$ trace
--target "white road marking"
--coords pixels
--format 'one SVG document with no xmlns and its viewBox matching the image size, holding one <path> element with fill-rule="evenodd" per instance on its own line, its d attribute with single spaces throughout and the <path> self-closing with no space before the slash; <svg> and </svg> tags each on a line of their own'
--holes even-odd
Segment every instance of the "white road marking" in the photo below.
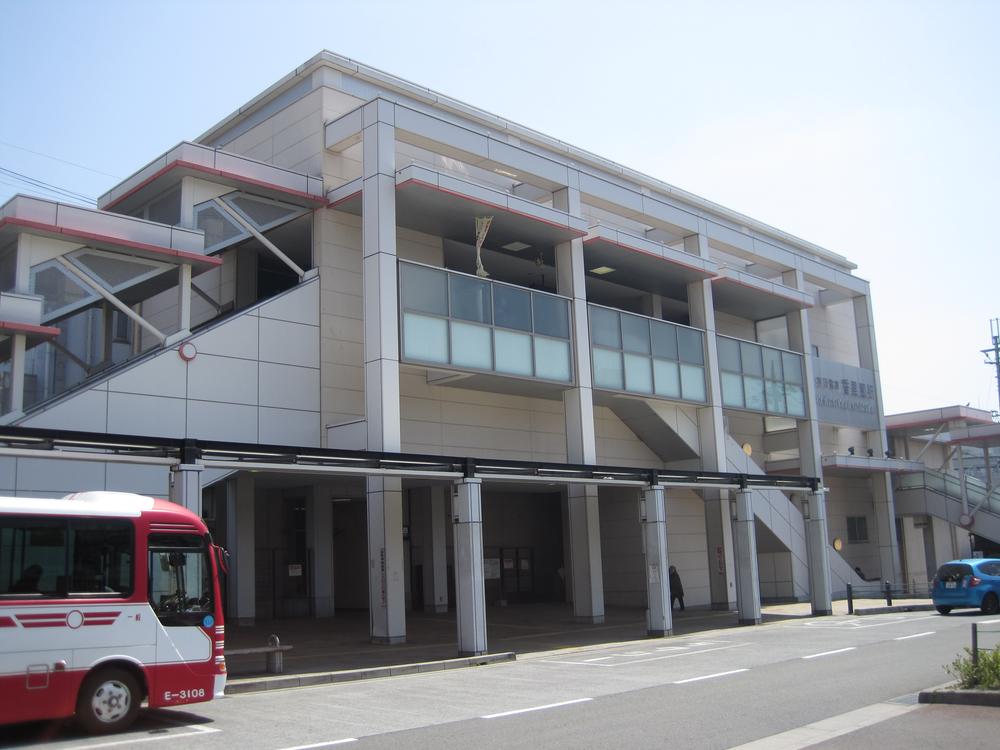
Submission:
<svg viewBox="0 0 1000 750">
<path fill-rule="evenodd" d="M 940 616 L 935 614 L 910 618 L 899 615 L 875 615 L 860 617 L 856 619 L 827 620 L 819 619 L 802 622 L 790 623 L 786 627 L 798 628 L 802 627 L 814 629 L 848 629 L 852 630 L 879 627 L 907 622 L 915 622 L 930 619 L 936 619 Z"/>
<path fill-rule="evenodd" d="M 856 649 L 856 647 L 847 647 L 845 648 L 808 655 L 800 658 L 804 659 L 811 659 L 831 655 L 852 651 Z"/>
<path fill-rule="evenodd" d="M 799 750 L 902 715 L 918 708 L 919 704 L 906 705 L 885 703 L 879 703 L 806 725 L 798 728 L 759 739 L 755 741 L 730 748 L 730 750 Z"/>
<path fill-rule="evenodd" d="M 310 744 L 283 748 L 280 750 L 309 750 L 316 748 L 326 747 L 349 743 L 357 741 L 357 738 L 344 738 L 337 740 L 329 741 Z"/>
<path fill-rule="evenodd" d="M 934 634 L 937 631 L 928 631 L 919 633 L 895 638 L 894 640 L 898 641 L 910 639 L 917 638 Z"/>
<path fill-rule="evenodd" d="M 707 675 L 676 681 L 673 684 L 679 685 L 698 681 L 716 678 L 749 671 L 748 667 L 734 670 Z"/>
<path fill-rule="evenodd" d="M 593 660 L 581 661 L 549 659 L 543 661 L 540 663 L 550 663 L 601 667 L 608 668 L 613 668 L 655 661 L 699 654 L 728 649 L 742 646 L 747 644 L 731 644 L 714 648 L 709 648 L 693 651 L 686 651 L 678 653 L 673 653 L 656 656 L 644 659 L 634 659 L 617 663 L 594 663 Z"/>
<path fill-rule="evenodd" d="M 594 662 L 597 662 L 613 658 L 612 656 L 605 656 L 603 657 L 599 657 L 583 660 L 588 663 Z"/>
<path fill-rule="evenodd" d="M 574 704 L 591 701 L 591 698 L 581 698 L 571 700 L 527 708 L 514 710 L 481 716 L 482 719 L 490 719 L 503 717 L 518 714 L 537 711 Z"/>
<path fill-rule="evenodd" d="M 195 725 L 185 725 L 172 721 L 156 718 L 164 723 L 173 724 L 179 728 L 193 730 L 186 732 L 170 734 L 164 734 L 152 737 L 145 737 L 126 739 L 93 744 L 82 744 L 69 747 L 79 750 L 95 750 L 99 748 L 105 748 L 188 737 L 220 732 L 220 729 Z"/>
</svg>

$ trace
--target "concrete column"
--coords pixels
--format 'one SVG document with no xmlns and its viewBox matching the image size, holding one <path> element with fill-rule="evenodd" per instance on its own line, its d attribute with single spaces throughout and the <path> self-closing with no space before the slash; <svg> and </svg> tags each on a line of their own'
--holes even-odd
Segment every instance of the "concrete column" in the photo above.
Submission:
<svg viewBox="0 0 1000 750">
<path fill-rule="evenodd" d="M 449 487 L 437 486 L 431 488 L 425 500 L 424 508 L 423 580 L 424 602 L 425 611 L 441 614 L 448 611 L 446 529 L 445 528 Z"/>
<path fill-rule="evenodd" d="M 307 522 L 308 546 L 311 551 L 311 588 L 310 595 L 312 599 L 314 617 L 320 618 L 331 617 L 335 614 L 333 556 L 333 523 L 332 502 L 329 497 L 318 497 L 314 495 L 307 502 Z"/>
<path fill-rule="evenodd" d="M 255 487 L 252 475 L 242 472 L 227 481 L 227 510 L 228 550 L 231 556 L 228 589 L 229 618 L 241 625 L 253 625 L 255 621 Z"/>
<path fill-rule="evenodd" d="M 200 517 L 202 513 L 202 500 L 201 473 L 204 467 L 199 464 L 179 464 L 171 468 L 170 497 L 171 501 L 183 506 Z"/>
<path fill-rule="evenodd" d="M 762 620 L 761 611 L 754 514 L 752 500 L 752 491 L 748 489 L 735 492 L 736 514 L 734 537 L 737 565 L 737 606 L 739 613 L 739 624 L 744 625 L 760 624 Z"/>
<path fill-rule="evenodd" d="M 799 310 L 786 314 L 786 324 L 790 348 L 802 354 L 803 374 L 803 390 L 807 418 L 797 420 L 797 428 L 800 463 L 800 474 L 818 479 L 820 488 L 823 484 L 821 446 L 815 396 L 811 341 L 808 314 L 807 310 Z M 810 587 L 810 597 L 813 615 L 826 615 L 832 613 L 832 590 L 829 565 L 829 542 L 825 498 L 822 493 L 810 494 L 807 501 L 809 512 L 806 524 L 806 537 Z M 785 285 L 805 292 L 804 276 L 800 270 L 784 272 L 782 279 Z"/>
<path fill-rule="evenodd" d="M 367 518 L 368 538 L 370 631 L 373 642 L 393 644 L 405 642 L 404 562 L 402 532 L 402 499 L 401 480 L 397 478 L 369 477 L 367 481 Z"/>
<path fill-rule="evenodd" d="M 726 437 L 717 349 L 713 294 L 710 280 L 690 283 L 687 288 L 689 317 L 692 326 L 703 329 L 705 333 L 705 359 L 707 382 L 707 405 L 697 410 L 702 469 L 713 471 L 726 471 L 728 467 L 726 455 Z M 736 607 L 736 576 L 734 562 L 732 528 L 727 493 L 711 490 L 701 491 L 704 502 L 711 604 L 713 609 L 731 610 Z M 709 257 L 707 238 L 704 234 L 696 234 L 685 238 L 684 243 L 686 252 L 705 258 Z"/>
<path fill-rule="evenodd" d="M 11 355 L 10 403 L 4 405 L 6 414 L 17 415 L 23 413 L 24 403 L 24 389 L 26 346 L 26 336 L 22 334 L 15 334 L 11 339 Z"/>
<path fill-rule="evenodd" d="M 665 492 L 663 486 L 655 485 L 643 491 L 645 514 L 642 522 L 646 564 L 647 600 L 647 634 L 651 636 L 666 636 L 672 634 L 672 615 L 669 589 L 665 505 Z"/>
<path fill-rule="evenodd" d="M 376 451 L 397 452 L 401 449 L 400 425 L 395 187 L 395 148 L 394 105 L 383 100 L 375 100 L 363 108 L 362 153 L 362 222 L 365 390 L 367 449 Z M 369 592 L 371 635 L 374 642 L 399 643 L 405 641 L 405 598 L 404 589 L 401 480 L 395 478 L 369 477 L 366 481 L 369 564 Z"/>
<path fill-rule="evenodd" d="M 191 291 L 192 269 L 190 264 L 182 264 L 179 268 L 178 299 L 178 334 L 185 336 L 189 335 L 191 324 Z"/>
<path fill-rule="evenodd" d="M 453 503 L 453 521 L 455 556 L 455 583 L 459 656 L 474 656 L 486 653 L 487 647 L 482 529 L 481 479 L 466 479 L 457 483 Z"/>
<path fill-rule="evenodd" d="M 815 616 L 832 614 L 832 587 L 830 569 L 827 517 L 824 491 L 810 493 L 807 500 L 808 516 L 805 522 L 806 543 L 809 567 L 810 595 L 812 614 Z"/>
<path fill-rule="evenodd" d="M 874 455 L 882 457 L 887 448 L 886 430 L 871 300 L 869 296 L 853 297 L 853 302 L 860 367 L 873 370 L 874 375 L 877 411 L 879 420 L 878 429 L 866 432 L 867 447 L 873 450 Z M 878 472 L 871 476 L 882 578 L 894 581 L 901 581 L 902 573 L 899 549 L 896 535 L 894 502 L 890 473 Z"/>
<path fill-rule="evenodd" d="M 597 464 L 590 350 L 589 323 L 586 295 L 586 272 L 581 238 L 556 245 L 557 292 L 571 298 L 571 321 L 573 341 L 573 361 L 577 387 L 563 391 L 567 440 L 567 459 L 572 464 Z M 600 541 L 600 517 L 597 488 L 587 486 L 570 486 L 567 491 L 567 507 L 570 561 L 568 580 L 576 617 L 589 623 L 602 623 L 604 618 L 603 574 Z M 572 185 L 553 193 L 553 207 L 577 215 L 581 214 L 580 189 Z M 579 176 L 573 171 L 569 182 L 575 182 Z"/>
</svg>

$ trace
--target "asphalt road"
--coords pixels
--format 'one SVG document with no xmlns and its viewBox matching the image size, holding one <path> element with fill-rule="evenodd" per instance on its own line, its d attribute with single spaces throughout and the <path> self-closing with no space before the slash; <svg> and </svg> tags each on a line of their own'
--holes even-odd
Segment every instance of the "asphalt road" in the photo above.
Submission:
<svg viewBox="0 0 1000 750">
<path fill-rule="evenodd" d="M 151 750 L 239 748 L 243 750 L 303 750 L 322 747 L 393 748 L 718 748 L 879 747 L 934 747 L 934 736 L 941 735 L 941 746 L 994 747 L 1000 710 L 915 705 L 917 691 L 949 681 L 944 668 L 969 645 L 970 623 L 991 620 L 980 615 L 919 612 L 863 617 L 831 617 L 789 621 L 759 627 L 718 630 L 687 637 L 644 641 L 543 654 L 492 666 L 236 696 L 179 710 L 147 711 L 128 733 L 93 739 L 64 724 L 7 726 L 0 747 L 40 745 L 53 750 L 136 746 Z M 997 633 L 983 647 L 1000 640 L 1000 619 L 985 628 Z M 952 736 L 946 717 L 962 715 Z"/>
</svg>

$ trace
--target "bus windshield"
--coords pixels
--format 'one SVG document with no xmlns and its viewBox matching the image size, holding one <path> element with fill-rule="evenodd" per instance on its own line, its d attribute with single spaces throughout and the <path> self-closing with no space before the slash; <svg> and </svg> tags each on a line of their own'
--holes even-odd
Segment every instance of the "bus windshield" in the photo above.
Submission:
<svg viewBox="0 0 1000 750">
<path fill-rule="evenodd" d="M 208 545 L 205 538 L 189 534 L 151 534 L 149 540 L 150 579 L 149 592 L 149 602 L 163 625 L 203 625 L 205 616 L 214 613 L 213 584 Z"/>
</svg>

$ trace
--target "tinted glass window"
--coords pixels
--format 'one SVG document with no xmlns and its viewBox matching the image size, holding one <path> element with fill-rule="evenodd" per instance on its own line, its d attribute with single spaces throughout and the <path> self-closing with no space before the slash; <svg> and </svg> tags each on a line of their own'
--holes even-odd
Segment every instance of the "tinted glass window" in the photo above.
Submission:
<svg viewBox="0 0 1000 750">
<path fill-rule="evenodd" d="M 448 315 L 448 280 L 445 272 L 423 267 L 406 264 L 400 264 L 400 278 L 402 302 L 404 309 L 421 311 L 444 316 Z"/>
<path fill-rule="evenodd" d="M 530 293 L 513 287 L 497 284 L 493 291 L 495 324 L 501 327 L 531 332 L 531 306 Z"/>
<path fill-rule="evenodd" d="M 950 563 L 940 567 L 937 574 L 938 579 L 945 582 L 954 581 L 959 581 L 964 577 L 972 574 L 972 569 L 970 565 L 961 563 Z"/>
<path fill-rule="evenodd" d="M 591 338 L 594 344 L 616 349 L 621 348 L 621 336 L 619 326 L 619 316 L 616 312 L 596 307 L 590 307 L 590 314 Z"/>
<path fill-rule="evenodd" d="M 650 348 L 649 319 L 628 315 L 623 315 L 621 319 L 623 339 L 623 348 L 627 351 L 645 354 L 650 354 Z"/>
<path fill-rule="evenodd" d="M 567 303 L 563 300 L 546 295 L 532 294 L 532 301 L 534 320 L 534 331 L 540 334 L 567 339 L 569 338 L 569 329 Z"/>
<path fill-rule="evenodd" d="M 194 535 L 152 534 L 149 538 L 149 601 L 158 618 L 166 625 L 197 625 L 202 623 L 205 615 L 213 612 L 213 589 L 210 563 L 204 538 Z"/>
<path fill-rule="evenodd" d="M 66 548 L 67 524 L 65 519 L 10 517 L 0 520 L 0 595 L 55 596 L 66 587 Z"/>
<path fill-rule="evenodd" d="M 459 319 L 489 324 L 492 318 L 491 310 L 492 306 L 489 283 L 478 279 L 455 275 L 451 275 L 450 281 L 451 316 Z"/>
<path fill-rule="evenodd" d="M 70 594 L 97 594 L 129 596 L 133 589 L 133 532 L 131 523 L 123 520 L 99 520 L 81 519 L 70 521 L 70 547 L 69 552 L 72 574 L 69 590 Z"/>
<path fill-rule="evenodd" d="M 663 323 L 658 323 L 654 321 L 651 326 L 652 343 L 653 353 L 655 357 L 677 361 L 677 346 L 676 333 L 674 327 Z"/>
</svg>

